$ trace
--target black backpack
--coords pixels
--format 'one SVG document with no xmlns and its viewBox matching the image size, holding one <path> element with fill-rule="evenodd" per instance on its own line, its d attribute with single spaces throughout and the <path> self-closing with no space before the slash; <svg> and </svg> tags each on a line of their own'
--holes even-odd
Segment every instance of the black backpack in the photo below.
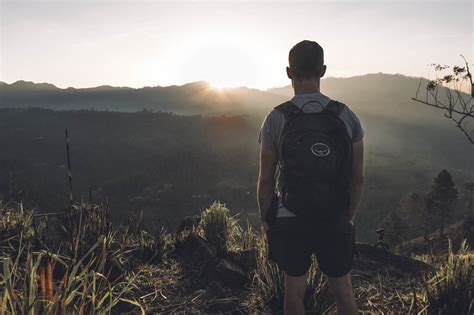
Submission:
<svg viewBox="0 0 474 315">
<path fill-rule="evenodd" d="M 318 220 L 336 219 L 345 214 L 349 215 L 350 199 L 350 185 L 352 165 L 352 142 L 344 123 L 339 117 L 345 106 L 343 103 L 331 100 L 321 112 L 313 113 L 305 113 L 290 100 L 274 108 L 285 115 L 285 121 L 279 145 L 279 170 L 278 185 L 281 193 L 283 205 L 301 219 Z"/>
</svg>

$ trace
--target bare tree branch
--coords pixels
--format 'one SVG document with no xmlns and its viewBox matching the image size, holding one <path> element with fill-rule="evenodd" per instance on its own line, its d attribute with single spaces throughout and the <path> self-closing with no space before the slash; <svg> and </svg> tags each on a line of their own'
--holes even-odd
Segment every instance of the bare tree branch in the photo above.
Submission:
<svg viewBox="0 0 474 315">
<path fill-rule="evenodd" d="M 473 125 L 469 128 L 469 124 L 474 124 L 474 104 L 470 104 L 474 97 L 474 86 L 471 72 L 467 61 L 462 54 L 461 56 L 465 63 L 465 67 L 455 66 L 452 69 L 452 74 L 445 74 L 450 67 L 437 64 L 431 64 L 435 70 L 435 80 L 428 81 L 426 89 L 425 101 L 419 97 L 423 79 L 421 79 L 415 95 L 412 100 L 435 108 L 445 110 L 444 116 L 448 118 L 454 122 L 456 127 L 461 130 L 470 143 L 474 145 L 474 134 Z M 464 82 L 470 82 L 471 92 L 470 98 L 466 100 L 466 94 L 461 91 Z M 446 99 L 439 99 L 443 93 Z M 440 88 L 445 90 L 439 95 Z"/>
<path fill-rule="evenodd" d="M 439 105 L 424 101 L 416 98 L 412 98 L 412 100 L 422 103 L 426 105 L 440 109 L 448 110 L 450 109 L 442 105 Z M 460 111 L 453 109 L 452 112 L 458 114 L 474 118 L 474 111 L 471 110 L 470 112 L 466 111 Z"/>
</svg>

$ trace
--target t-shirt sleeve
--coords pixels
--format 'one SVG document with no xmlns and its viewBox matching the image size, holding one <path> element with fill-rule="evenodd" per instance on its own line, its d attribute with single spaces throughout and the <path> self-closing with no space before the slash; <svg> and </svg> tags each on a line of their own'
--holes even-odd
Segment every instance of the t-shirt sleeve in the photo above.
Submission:
<svg viewBox="0 0 474 315">
<path fill-rule="evenodd" d="M 349 119 L 351 125 L 352 133 L 352 142 L 354 143 L 359 141 L 363 139 L 365 133 L 361 123 L 359 119 L 355 113 L 349 108 L 346 109 L 348 109 Z"/>
<path fill-rule="evenodd" d="M 260 143 L 261 147 L 265 149 L 271 150 L 275 152 L 277 152 L 277 147 L 275 133 L 274 110 L 273 110 L 266 116 L 261 126 L 258 138 L 258 143 Z"/>
</svg>

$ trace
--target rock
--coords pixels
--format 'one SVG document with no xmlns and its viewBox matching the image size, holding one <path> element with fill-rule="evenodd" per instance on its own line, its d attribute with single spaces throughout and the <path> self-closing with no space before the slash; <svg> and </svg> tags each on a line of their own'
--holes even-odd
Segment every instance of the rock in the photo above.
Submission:
<svg viewBox="0 0 474 315">
<path fill-rule="evenodd" d="M 194 215 L 192 216 L 185 216 L 178 227 L 176 231 L 176 234 L 179 235 L 182 231 L 187 230 L 192 230 L 192 228 L 197 227 L 199 224 L 201 220 L 201 216 L 199 215 Z"/>
<path fill-rule="evenodd" d="M 210 293 L 211 295 L 216 297 L 220 297 L 223 295 L 224 291 L 224 286 L 223 288 L 221 281 L 211 280 L 207 283 L 206 290 L 206 291 Z"/>
<path fill-rule="evenodd" d="M 215 276 L 211 274 L 210 278 L 214 279 L 216 275 L 219 280 L 220 280 L 227 286 L 231 288 L 243 288 L 243 287 L 247 281 L 247 276 L 245 271 L 241 267 L 234 263 L 229 260 L 230 259 L 223 258 L 216 264 L 215 269 Z"/>
<path fill-rule="evenodd" d="M 377 272 L 382 271 L 390 273 L 395 276 L 404 276 L 413 277 L 422 275 L 424 273 L 431 273 L 435 271 L 432 266 L 421 261 L 405 256 L 397 255 L 366 243 L 357 243 L 356 245 L 358 256 L 354 261 L 353 271 L 369 275 L 377 275 Z"/>
<path fill-rule="evenodd" d="M 218 257 L 216 248 L 206 240 L 199 236 L 191 233 L 182 241 L 177 244 L 176 249 L 181 258 L 184 263 L 194 265 L 199 267 L 199 277 L 205 280 L 209 283 L 216 282 L 220 282 L 224 285 L 231 288 L 242 288 L 247 282 L 248 278 L 246 270 L 238 264 L 233 261 L 229 258 L 222 258 Z M 239 253 L 240 261 L 251 261 L 252 259 L 252 251 L 245 251 L 245 253 Z"/>
<path fill-rule="evenodd" d="M 228 299 L 216 300 L 215 300 L 209 303 L 206 307 L 206 313 L 219 314 L 223 313 L 226 314 L 242 314 L 242 313 L 239 309 L 238 301 L 236 299 L 232 299 L 226 298 Z"/>
<path fill-rule="evenodd" d="M 110 257 L 105 263 L 104 268 L 104 272 L 107 278 L 111 283 L 115 283 L 123 278 L 125 271 L 122 265 L 118 259 L 114 257 Z"/>
<path fill-rule="evenodd" d="M 178 253 L 181 257 L 185 263 L 192 264 L 207 264 L 217 259 L 217 252 L 215 247 L 201 237 L 197 235 L 193 234 L 189 234 L 184 240 L 176 244 L 176 249 Z"/>
<path fill-rule="evenodd" d="M 250 249 L 245 250 L 234 252 L 236 251 L 228 252 L 228 258 L 233 262 L 237 264 L 242 268 L 244 269 L 246 273 L 248 273 L 256 268 L 257 260 L 256 256 L 257 254 L 255 247 Z"/>
</svg>

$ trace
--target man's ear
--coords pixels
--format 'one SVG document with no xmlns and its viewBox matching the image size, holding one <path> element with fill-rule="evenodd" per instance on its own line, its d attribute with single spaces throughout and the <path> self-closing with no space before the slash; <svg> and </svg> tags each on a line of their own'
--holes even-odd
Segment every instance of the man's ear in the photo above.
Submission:
<svg viewBox="0 0 474 315">
<path fill-rule="evenodd" d="M 320 73 L 320 78 L 324 77 L 325 73 L 327 68 L 326 65 L 323 65 L 323 66 Z"/>
<path fill-rule="evenodd" d="M 291 68 L 287 66 L 286 68 L 286 72 L 289 79 L 293 79 L 293 73 Z"/>
</svg>

